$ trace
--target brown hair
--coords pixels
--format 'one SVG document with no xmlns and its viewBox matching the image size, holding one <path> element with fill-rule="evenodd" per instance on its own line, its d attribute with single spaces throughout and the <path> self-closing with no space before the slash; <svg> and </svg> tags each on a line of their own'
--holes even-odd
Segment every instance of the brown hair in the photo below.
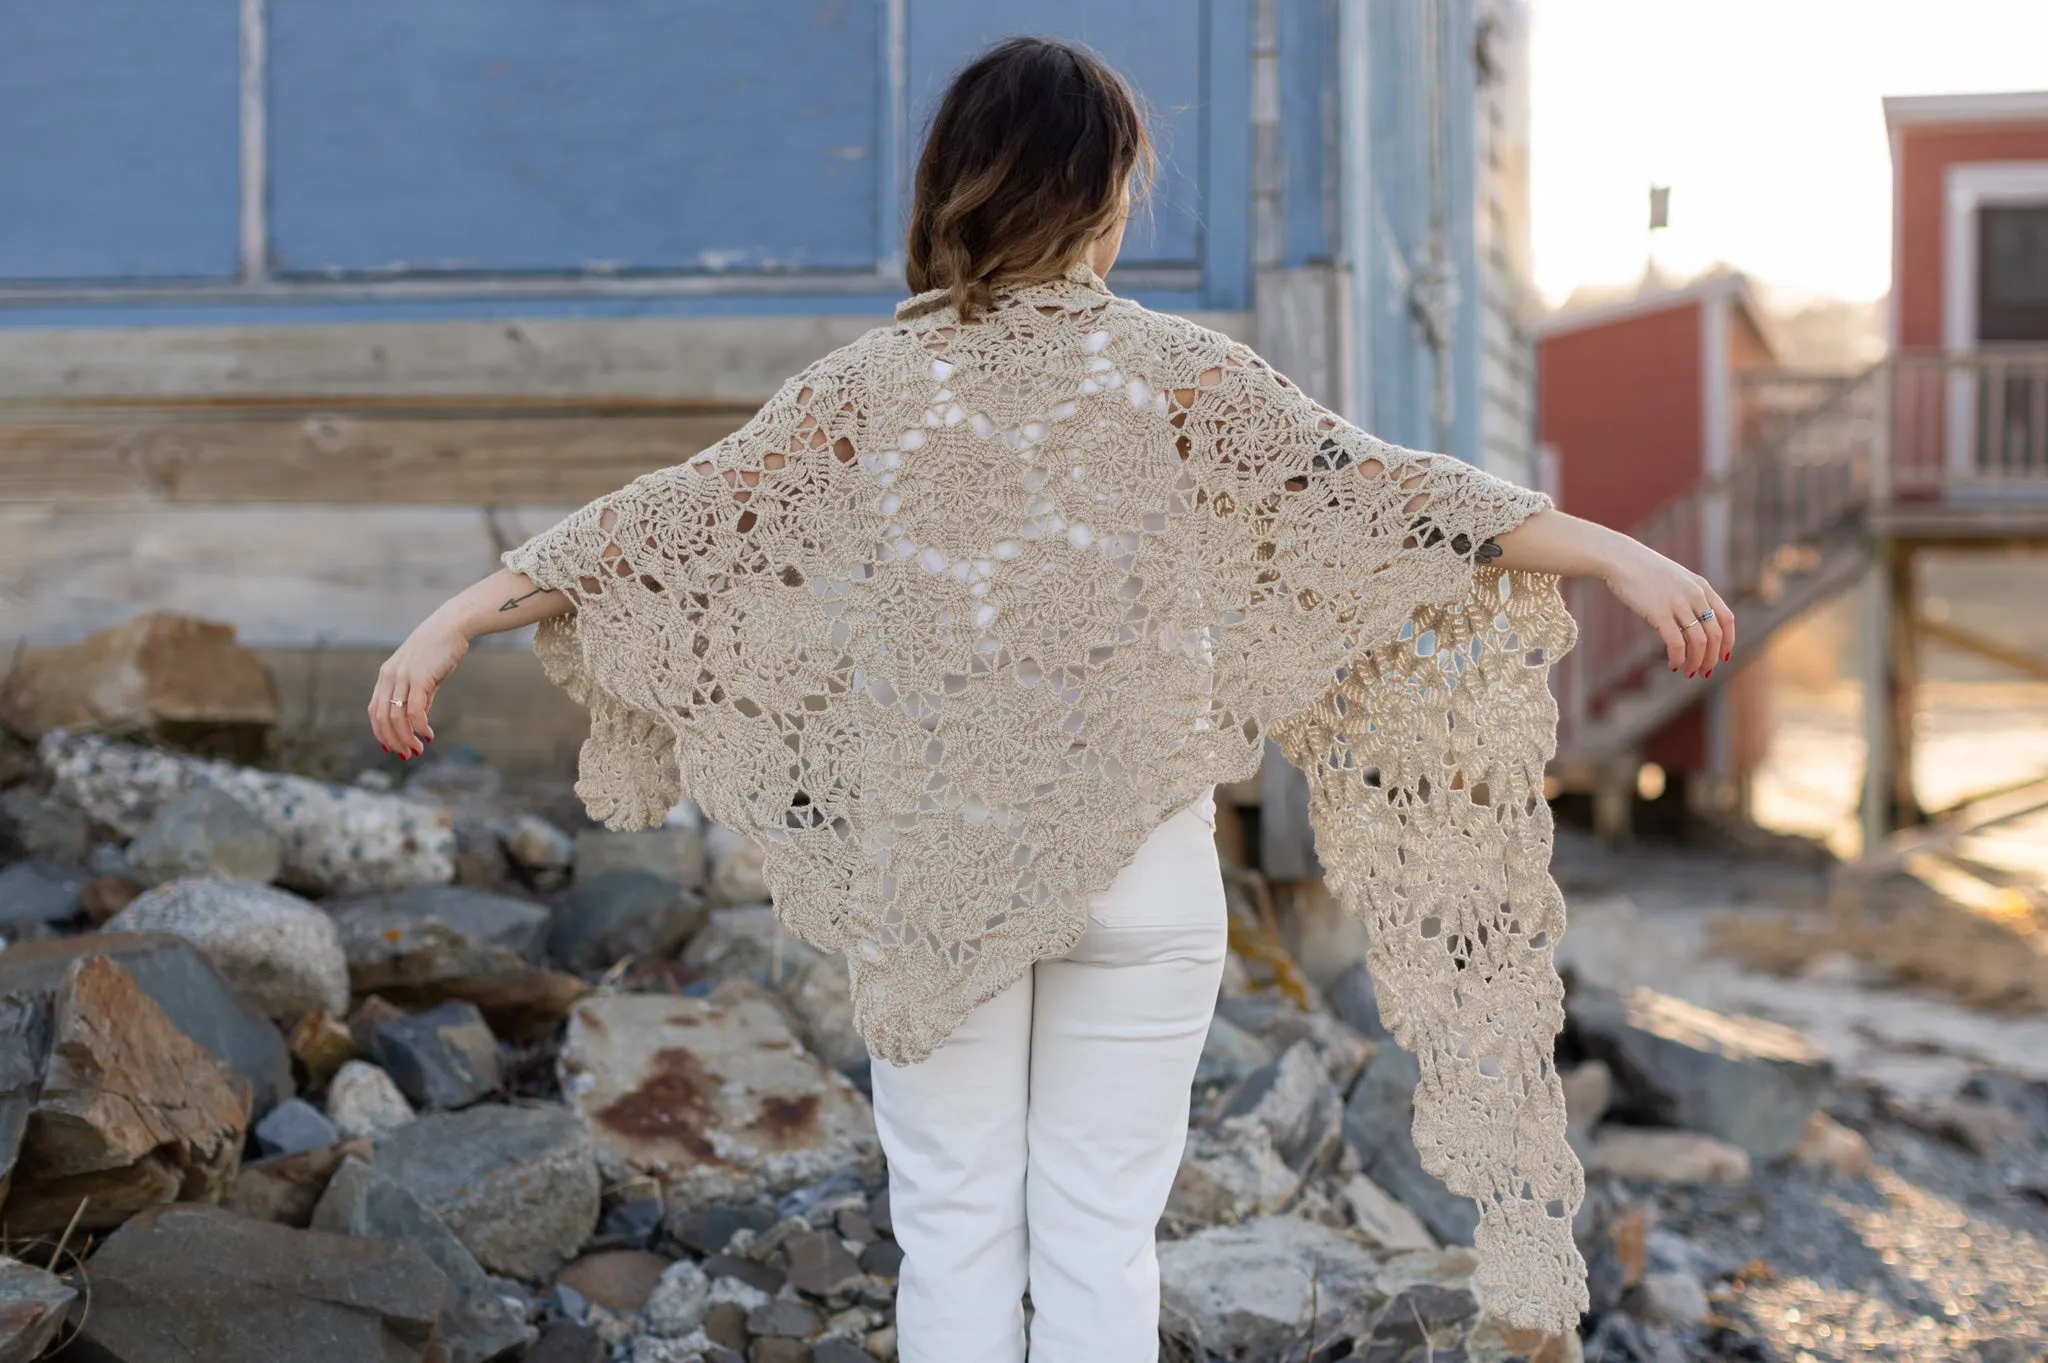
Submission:
<svg viewBox="0 0 2048 1363">
<path fill-rule="evenodd" d="M 963 321 L 989 306 L 996 281 L 1057 278 L 1093 239 L 1117 222 L 1126 183 L 1141 197 L 1154 172 L 1154 154 L 1137 99 L 1119 74 L 1084 48 L 1055 40 L 1022 36 L 1001 42 L 978 56 L 954 78 L 934 114 L 916 172 L 908 239 L 907 282 L 913 291 L 948 289 Z"/>
</svg>

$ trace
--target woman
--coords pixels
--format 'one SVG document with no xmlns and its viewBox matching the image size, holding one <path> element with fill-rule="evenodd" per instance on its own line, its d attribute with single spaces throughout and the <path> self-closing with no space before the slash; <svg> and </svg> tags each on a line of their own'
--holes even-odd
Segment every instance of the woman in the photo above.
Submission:
<svg viewBox="0 0 2048 1363">
<path fill-rule="evenodd" d="M 849 956 L 900 1244 L 899 1349 L 909 1362 L 1022 1359 L 1027 1287 L 1032 1359 L 1118 1363 L 1155 1357 L 1159 1283 L 1152 1239 L 1183 1149 L 1190 1093 L 1225 958 L 1225 912 L 1212 833 L 1214 785 L 1254 774 L 1267 736 L 1310 773 L 1318 847 L 1340 899 L 1370 922 L 1382 1019 L 1423 1067 L 1415 1129 L 1426 1167 L 1480 1205 L 1481 1291 L 1490 1307 L 1526 1327 L 1574 1329 L 1585 1293 L 1568 1221 L 1584 1192 L 1549 1055 L 1562 1012 L 1551 952 L 1562 926 L 1540 780 L 1555 737 L 1547 666 L 1571 641 L 1554 576 L 1597 575 L 1665 638 L 1671 667 L 1705 674 L 1733 648 L 1733 616 L 1703 579 L 1642 546 L 1448 458 L 1385 446 L 1313 403 L 1239 343 L 1116 297 L 1103 284 L 1153 159 L 1137 105 L 1118 76 L 1079 48 L 1025 38 L 994 47 L 958 75 L 938 108 L 916 175 L 905 302 L 893 320 L 800 373 L 743 429 L 687 464 L 647 475 L 504 556 L 505 568 L 444 604 L 385 664 L 368 711 L 380 741 L 404 757 L 423 751 L 433 696 L 477 635 L 535 623 L 547 671 L 592 711 L 577 787 L 592 815 L 619 829 L 653 825 L 687 792 L 715 819 L 760 836 L 778 913 L 798 937 Z"/>
</svg>

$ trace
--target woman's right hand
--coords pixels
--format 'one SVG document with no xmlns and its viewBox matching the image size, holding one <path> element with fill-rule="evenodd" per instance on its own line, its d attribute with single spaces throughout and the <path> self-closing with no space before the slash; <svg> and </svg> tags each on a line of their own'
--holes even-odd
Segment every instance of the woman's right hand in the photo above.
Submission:
<svg viewBox="0 0 2048 1363">
<path fill-rule="evenodd" d="M 428 715 L 435 694 L 467 652 L 471 641 L 463 630 L 447 622 L 439 611 L 420 625 L 381 667 L 368 710 L 371 726 L 381 746 L 405 759 L 421 753 L 434 736 Z"/>
</svg>

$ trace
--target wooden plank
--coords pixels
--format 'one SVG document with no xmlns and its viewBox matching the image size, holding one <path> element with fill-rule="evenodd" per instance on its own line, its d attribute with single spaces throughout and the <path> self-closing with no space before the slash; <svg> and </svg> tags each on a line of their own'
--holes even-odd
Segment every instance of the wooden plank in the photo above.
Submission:
<svg viewBox="0 0 2048 1363">
<path fill-rule="evenodd" d="M 321 503 L 480 504 L 582 503 L 652 470 L 687 460 L 744 423 L 753 409 L 607 415 L 327 412 L 288 408 L 231 412 L 152 410 L 0 419 L 0 501 L 94 504 L 164 501 L 178 503 Z"/>
<path fill-rule="evenodd" d="M 150 610 L 176 610 L 234 624 L 246 642 L 264 647 L 390 647 L 445 598 L 496 568 L 498 552 L 551 524 L 570 508 L 323 507 L 282 505 L 93 507 L 80 509 L 0 503 L 0 644 L 58 645 Z"/>
<path fill-rule="evenodd" d="M 1944 621 L 1937 621 L 1922 615 L 1915 619 L 1914 628 L 1925 636 L 1966 652 L 1982 657 L 2038 679 L 2048 680 L 2048 660 L 1976 632 Z"/>
</svg>

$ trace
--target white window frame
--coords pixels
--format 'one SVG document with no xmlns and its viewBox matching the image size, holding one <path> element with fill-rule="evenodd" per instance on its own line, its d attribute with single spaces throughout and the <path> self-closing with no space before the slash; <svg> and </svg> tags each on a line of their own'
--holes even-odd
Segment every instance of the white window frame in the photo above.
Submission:
<svg viewBox="0 0 2048 1363">
<path fill-rule="evenodd" d="M 2041 161 L 1964 163 L 1948 166 L 1945 177 L 1943 321 L 1943 347 L 1950 356 L 1969 356 L 1978 350 L 1979 214 L 1984 207 L 2048 207 L 2048 160 Z M 1972 372 L 1960 368 L 1950 376 L 1947 406 L 1947 464 L 1950 478 L 1959 484 L 1973 481 L 1976 471 L 1976 395 Z"/>
</svg>

